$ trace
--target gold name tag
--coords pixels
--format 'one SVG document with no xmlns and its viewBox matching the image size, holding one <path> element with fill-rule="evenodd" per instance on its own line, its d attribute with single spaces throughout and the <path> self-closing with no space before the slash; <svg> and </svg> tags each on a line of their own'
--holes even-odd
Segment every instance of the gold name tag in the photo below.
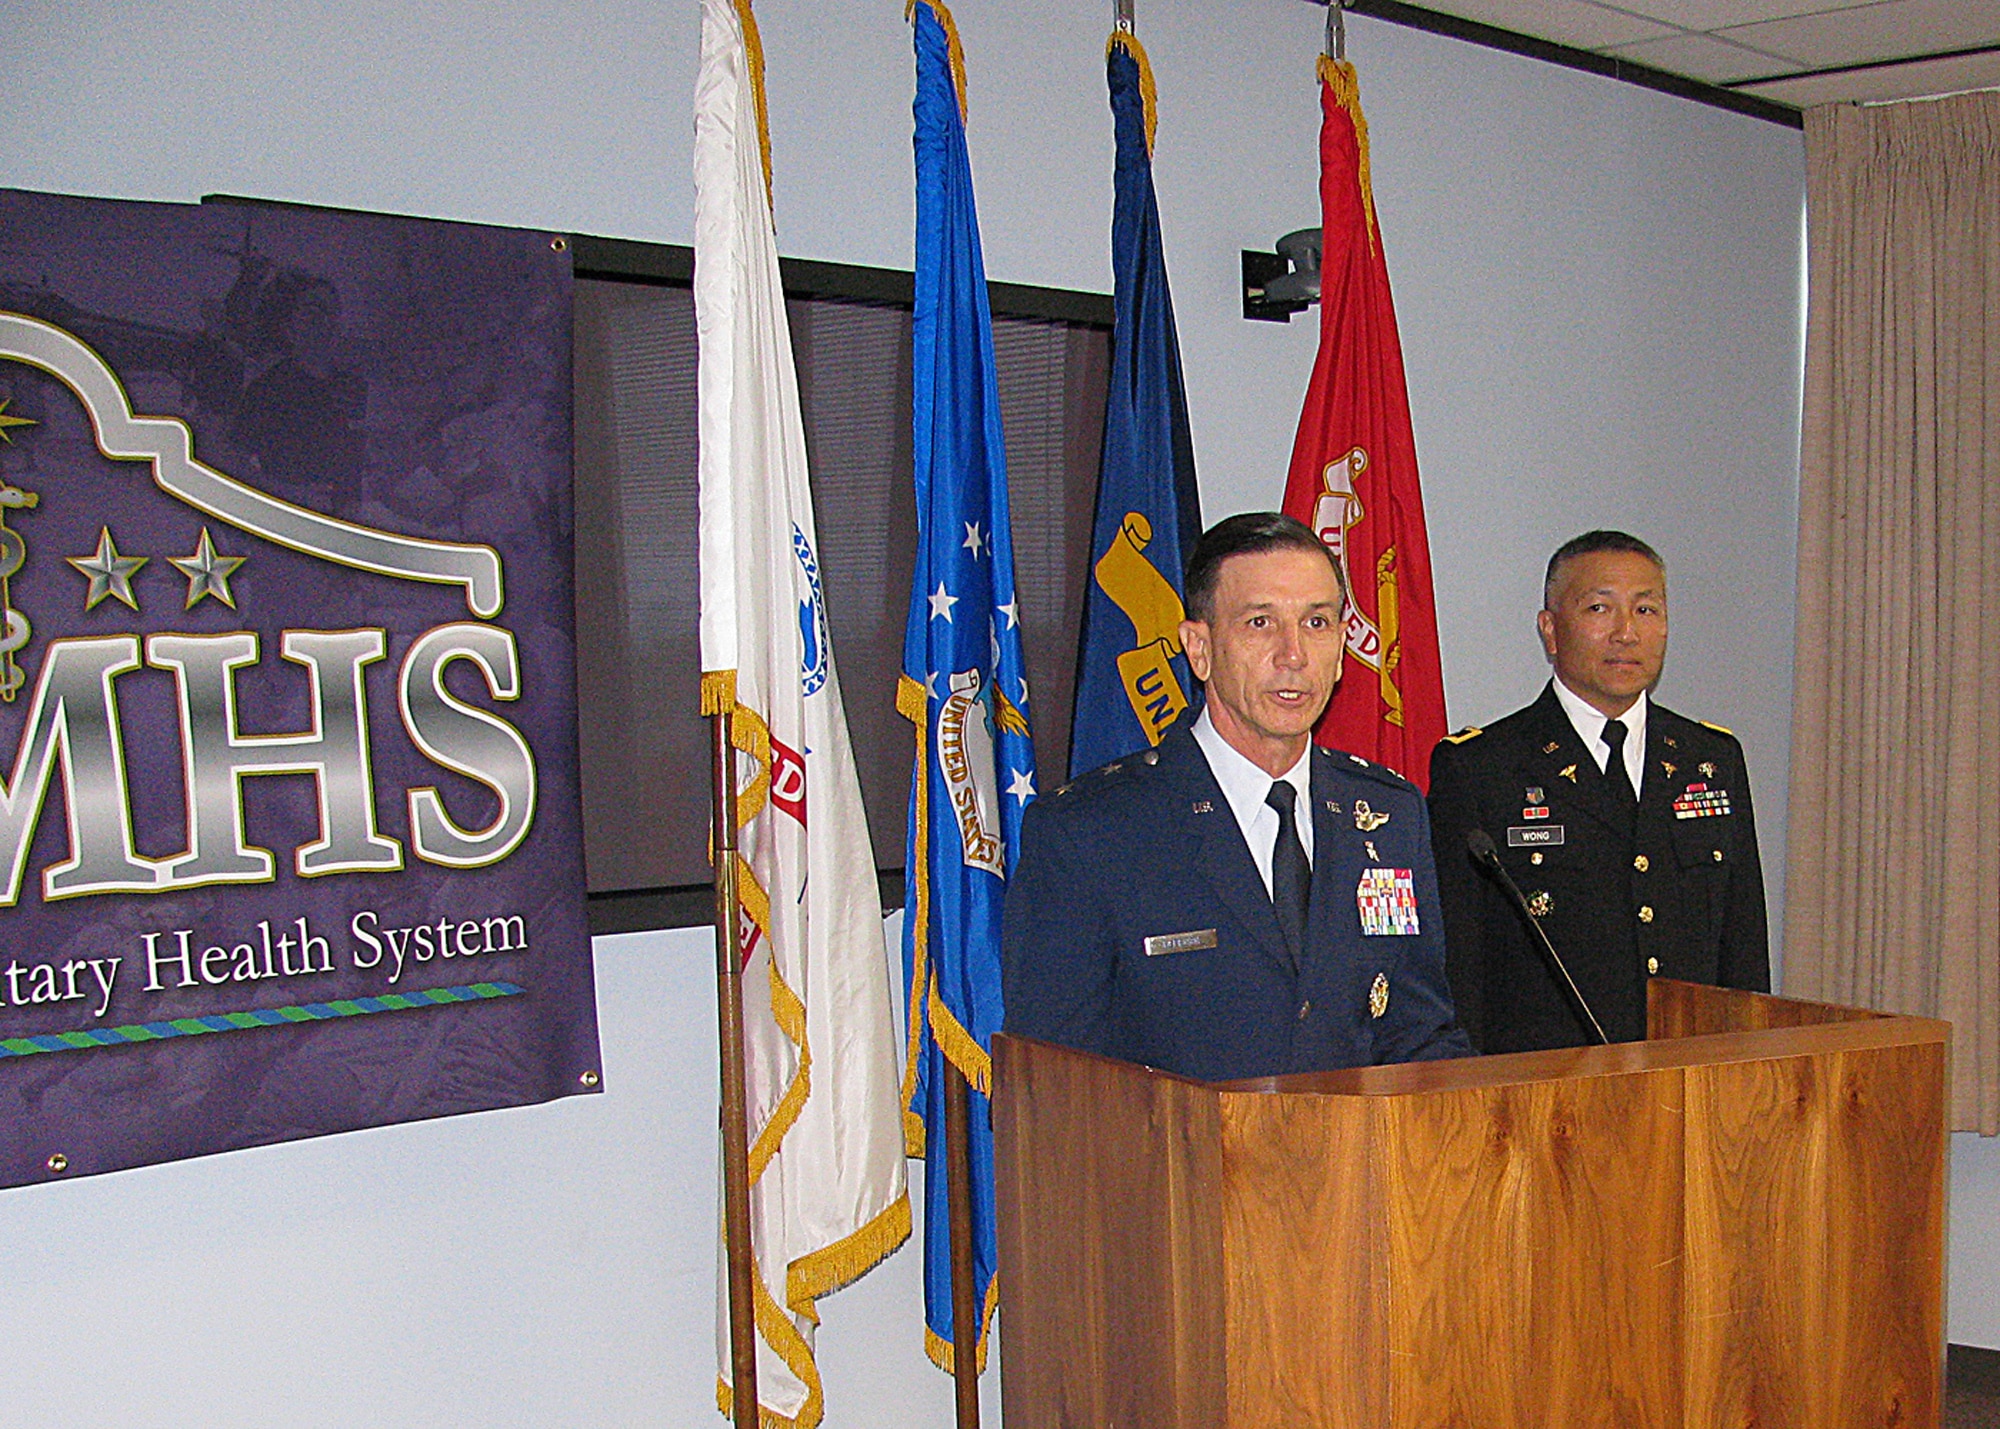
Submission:
<svg viewBox="0 0 2000 1429">
<path fill-rule="evenodd" d="M 1144 939 L 1144 953 L 1148 957 L 1217 948 L 1218 944 L 1217 929 L 1207 929 L 1171 934 L 1150 936 Z"/>
</svg>

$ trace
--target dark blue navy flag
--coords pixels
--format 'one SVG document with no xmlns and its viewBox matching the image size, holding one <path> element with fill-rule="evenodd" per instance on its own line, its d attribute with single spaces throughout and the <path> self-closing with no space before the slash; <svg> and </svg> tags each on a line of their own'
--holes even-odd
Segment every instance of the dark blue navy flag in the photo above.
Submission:
<svg viewBox="0 0 2000 1429">
<path fill-rule="evenodd" d="M 1107 73 L 1117 138 L 1112 235 L 1116 321 L 1092 544 L 1092 578 L 1087 586 L 1075 698 L 1070 767 L 1073 775 L 1156 743 L 1188 706 L 1193 690 L 1178 634 L 1184 559 L 1202 530 L 1178 344 L 1162 247 L 1151 160 L 1155 122 L 1152 75 L 1144 50 L 1129 32 L 1118 31 L 1107 45 Z"/>
<path fill-rule="evenodd" d="M 949 1370 L 954 1360 L 944 1125 L 946 1063 L 956 1064 L 971 1086 L 971 1183 L 981 1366 L 996 1288 L 989 1047 L 1001 1024 L 1000 931 L 1006 877 L 1016 862 L 1022 813 L 1035 792 L 1025 667 L 1014 583 L 1005 462 L 989 311 L 965 137 L 963 57 L 949 12 L 938 0 L 915 6 L 916 297 L 913 328 L 913 435 L 918 543 L 897 707 L 916 725 L 916 764 L 908 824 L 905 958 L 910 1000 L 905 1129 L 910 1153 L 926 1155 L 925 1226 L 926 1347 L 933 1360 Z"/>
</svg>

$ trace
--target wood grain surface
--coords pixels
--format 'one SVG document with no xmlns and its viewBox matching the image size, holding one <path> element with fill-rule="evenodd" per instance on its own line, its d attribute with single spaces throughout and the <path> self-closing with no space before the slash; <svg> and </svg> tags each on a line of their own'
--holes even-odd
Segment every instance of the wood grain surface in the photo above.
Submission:
<svg viewBox="0 0 2000 1429">
<path fill-rule="evenodd" d="M 1081 1429 L 1100 1426 L 1215 1429 L 1226 1421 L 1219 1097 L 1199 1084 L 1104 1058 L 1002 1036 L 995 1039 L 995 1153 L 1001 1295 L 1003 1403 L 1009 1429 Z"/>
<path fill-rule="evenodd" d="M 1648 1038 L 1654 1041 L 1691 1036 L 1819 1025 L 1834 1022 L 1879 1019 L 1885 1014 L 1863 1009 L 1733 990 L 1656 977 L 1648 982 Z"/>
<path fill-rule="evenodd" d="M 1512 1429 L 1516 1427 L 1937 1429 L 1942 1411 L 1945 1111 L 1950 1029 L 1945 1024 L 1681 984 L 1654 983 L 1653 1042 L 1204 1085 L 1018 1038 L 995 1039 L 1006 1424 L 1013 1429 Z"/>
<path fill-rule="evenodd" d="M 1713 1066 L 1687 1073 L 1690 1127 L 1687 1177 L 1690 1424 L 1737 1426 L 1798 1423 L 1825 1427 L 1938 1425 L 1942 1409 L 1944 1176 L 1943 1044 Z"/>
<path fill-rule="evenodd" d="M 1384 1100 L 1237 1095 L 1222 1098 L 1225 1149 L 1225 1261 L 1227 1288 L 1230 1429 L 1287 1429 L 1295 1425 L 1377 1426 L 1389 1422 L 1389 1322 L 1379 1308 L 1388 1301 L 1392 1272 L 1386 1253 L 1379 1146 Z"/>
</svg>

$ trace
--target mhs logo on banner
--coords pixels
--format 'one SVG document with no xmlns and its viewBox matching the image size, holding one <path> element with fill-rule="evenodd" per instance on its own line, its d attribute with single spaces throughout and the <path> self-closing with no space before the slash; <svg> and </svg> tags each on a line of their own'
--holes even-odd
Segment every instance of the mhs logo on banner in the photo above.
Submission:
<svg viewBox="0 0 2000 1429">
<path fill-rule="evenodd" d="M 395 669 L 395 693 L 403 732 L 425 759 L 488 790 L 498 811 L 478 828 L 456 822 L 436 786 L 407 787 L 407 845 L 378 828 L 366 671 L 389 655 L 387 628 L 285 629 L 276 652 L 306 688 L 309 717 L 299 733 L 245 734 L 239 715 L 238 680 L 250 671 L 279 675 L 256 632 L 63 635 L 36 649 L 29 615 L 13 607 L 12 581 L 27 559 L 26 516 L 50 493 L 0 485 L 0 699 L 24 708 L 19 740 L 0 795 L 0 907 L 18 903 L 30 852 L 59 765 L 69 837 L 68 857 L 42 870 L 42 896 L 50 900 L 105 893 L 170 893 L 209 885 L 270 883 L 275 859 L 246 834 L 242 782 L 268 773 L 311 776 L 317 786 L 318 830 L 291 850 L 298 876 L 402 870 L 408 857 L 451 869 L 479 868 L 507 858 L 533 826 L 537 791 L 535 757 L 521 731 L 452 689 L 448 674 L 463 661 L 492 701 L 514 701 L 521 696 L 521 664 L 513 633 L 488 622 L 502 607 L 502 562 L 492 547 L 408 538 L 326 516 L 263 493 L 194 460 L 190 429 L 177 419 L 135 415 L 117 374 L 88 346 L 60 326 L 0 311 L 0 359 L 36 367 L 70 388 L 89 416 L 100 452 L 114 460 L 148 463 L 156 486 L 228 528 L 371 575 L 461 587 L 472 620 L 437 625 L 414 638 Z M 167 857 L 145 857 L 134 839 L 132 780 L 158 781 L 171 771 L 128 765 L 128 728 L 120 710 L 120 682 L 143 668 L 171 677 L 179 713 L 179 760 L 186 801 L 184 850 Z M 63 557 L 86 582 L 80 598 L 85 613 L 109 599 L 139 611 L 134 578 L 153 557 L 121 552 L 107 524 L 91 554 Z M 230 583 L 249 556 L 223 551 L 205 525 L 191 554 L 164 558 L 186 580 L 184 609 L 237 603 Z M 0 437 L 13 442 L 31 422 L 0 410 Z"/>
</svg>

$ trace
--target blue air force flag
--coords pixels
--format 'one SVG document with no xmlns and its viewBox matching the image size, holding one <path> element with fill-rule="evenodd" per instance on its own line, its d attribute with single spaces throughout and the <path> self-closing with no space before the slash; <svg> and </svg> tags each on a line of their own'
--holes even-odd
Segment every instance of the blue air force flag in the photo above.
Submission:
<svg viewBox="0 0 2000 1429">
<path fill-rule="evenodd" d="M 915 495 L 919 536 L 897 707 L 916 725 L 916 762 L 908 826 L 905 964 L 909 979 L 909 1051 L 904 1080 L 906 1137 L 911 1155 L 926 1155 L 925 1233 L 926 1347 L 935 1363 L 952 1368 L 953 1336 L 944 1134 L 945 1062 L 957 1065 L 973 1088 L 970 1130 L 980 1364 L 996 1290 L 989 1047 L 1001 1023 L 1000 940 L 1005 880 L 1015 861 L 1023 809 L 1035 792 L 1026 677 L 1014 581 L 1004 453 L 989 312 L 965 136 L 963 56 L 948 10 L 937 0 L 915 5 L 916 296 L 913 341 Z"/>
<path fill-rule="evenodd" d="M 1070 768 L 1074 775 L 1156 743 L 1189 705 L 1193 687 L 1179 639 L 1183 562 L 1202 530 L 1184 388 L 1151 167 L 1155 122 L 1152 76 L 1144 50 L 1130 33 L 1119 31 L 1107 45 L 1107 72 L 1116 138 L 1112 247 L 1116 320 L 1092 543 L 1092 578 L 1087 586 L 1072 729 Z"/>
</svg>

